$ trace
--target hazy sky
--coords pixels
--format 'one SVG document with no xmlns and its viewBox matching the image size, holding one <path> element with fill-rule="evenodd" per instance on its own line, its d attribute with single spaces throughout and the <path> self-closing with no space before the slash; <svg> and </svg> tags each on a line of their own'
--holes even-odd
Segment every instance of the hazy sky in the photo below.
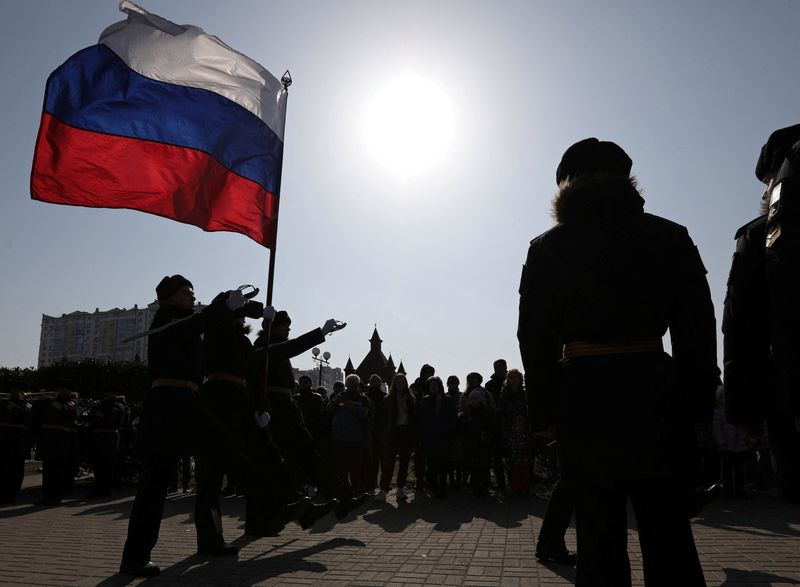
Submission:
<svg viewBox="0 0 800 587">
<path fill-rule="evenodd" d="M 800 79 L 795 73 L 800 7 L 796 0 L 550 1 L 279 1 L 141 0 L 142 7 L 178 23 L 198 25 L 279 75 L 288 67 L 294 79 L 289 96 L 276 268 L 275 306 L 289 310 L 296 335 L 335 316 L 349 325 L 326 342 L 335 367 L 364 357 L 376 322 L 387 352 L 414 374 L 427 361 L 443 376 L 477 370 L 489 375 L 493 359 L 506 357 L 511 367 L 520 365 L 516 336 L 519 276 L 529 240 L 552 226 L 548 208 L 555 189 L 554 171 L 565 148 L 588 135 L 617 142 L 630 154 L 648 210 L 688 226 L 707 266 L 719 324 L 735 229 L 758 215 L 760 188 L 753 171 L 758 151 L 772 129 L 800 122 Z M 219 291 L 250 282 L 265 288 L 268 251 L 240 234 L 213 233 L 138 212 L 59 206 L 29 200 L 29 173 L 47 75 L 75 52 L 95 43 L 104 27 L 123 18 L 115 0 L 5 2 L 0 22 L 2 122 L 0 256 L 2 264 L 0 366 L 35 366 L 42 315 L 147 304 L 155 298 L 154 286 L 165 274 L 182 273 L 193 281 L 199 300 L 207 302 Z M 451 105 L 452 142 L 440 160 L 418 175 L 405 176 L 383 167 L 364 127 L 375 95 L 408 79 L 420 80 L 414 87 Z M 293 363 L 310 368 L 309 352 Z M 434 139 L 419 136 L 420 149 Z"/>
</svg>

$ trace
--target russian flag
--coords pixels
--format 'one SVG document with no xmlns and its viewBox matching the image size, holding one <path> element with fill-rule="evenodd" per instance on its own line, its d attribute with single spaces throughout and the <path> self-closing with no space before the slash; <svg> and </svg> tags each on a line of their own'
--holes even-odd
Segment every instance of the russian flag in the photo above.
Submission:
<svg viewBox="0 0 800 587">
<path fill-rule="evenodd" d="M 101 35 L 98 43 L 75 54 L 51 74 L 47 82 L 42 119 L 36 144 L 31 179 L 31 198 L 45 202 L 106 208 L 125 208 L 143 211 L 197 226 L 206 231 L 236 231 L 273 250 L 275 242 L 282 162 L 287 88 L 263 67 L 197 27 L 176 24 L 148 12 L 126 0 L 119 4 L 128 19 L 108 27 Z"/>
</svg>

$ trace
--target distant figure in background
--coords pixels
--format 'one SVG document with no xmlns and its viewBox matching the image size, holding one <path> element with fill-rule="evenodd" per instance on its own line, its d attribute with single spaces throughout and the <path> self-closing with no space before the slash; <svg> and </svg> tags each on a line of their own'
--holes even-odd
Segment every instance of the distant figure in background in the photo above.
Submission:
<svg viewBox="0 0 800 587">
<path fill-rule="evenodd" d="M 415 491 L 424 492 L 426 487 L 426 463 L 424 453 L 421 446 L 421 440 L 419 436 L 419 431 L 417 430 L 413 460 L 415 480 Z M 427 379 L 435 375 L 435 368 L 428 364 L 424 364 L 420 370 L 420 374 L 410 386 L 411 392 L 415 399 L 417 410 L 426 392 L 426 385 Z"/>
<path fill-rule="evenodd" d="M 369 423 L 368 437 L 365 444 L 365 490 L 371 493 L 375 491 L 379 484 L 379 476 L 381 456 L 382 451 L 381 444 L 381 436 L 377 434 L 374 428 L 374 421 L 375 413 L 374 410 Z M 373 373 L 370 377 L 366 393 L 375 411 L 387 394 L 383 386 L 383 382 L 380 376 Z M 376 499 L 380 501 L 380 495 L 375 495 Z"/>
<path fill-rule="evenodd" d="M 410 392 L 406 375 L 398 373 L 393 378 L 388 393 L 376 407 L 375 426 L 376 433 L 381 436 L 382 457 L 379 494 L 375 498 L 384 501 L 389 490 L 396 463 L 397 462 L 396 499 L 400 501 L 407 499 L 406 484 L 410 460 L 415 443 L 417 427 L 417 411 L 414 399 Z"/>
<path fill-rule="evenodd" d="M 443 499 L 447 497 L 447 476 L 449 469 L 449 459 L 453 437 L 456 431 L 457 419 L 457 410 L 454 401 L 449 397 L 445 396 L 443 383 L 439 377 L 433 376 L 426 381 L 427 393 L 419 406 L 419 422 L 422 448 L 426 459 L 426 472 L 433 496 L 438 499 Z"/>
<path fill-rule="evenodd" d="M 501 394 L 506 381 L 507 371 L 507 363 L 505 359 L 499 359 L 493 362 L 493 372 L 489 379 L 486 381 L 485 388 L 492 396 L 494 401 L 494 405 L 499 408 L 500 404 Z M 505 450 L 504 443 L 500 439 L 493 445 L 492 460 L 492 469 L 498 490 L 504 491 L 506 487 L 506 475 L 504 462 Z"/>
<path fill-rule="evenodd" d="M 36 505 L 53 506 L 60 504 L 63 498 L 67 477 L 73 474 L 70 467 L 76 431 L 77 405 L 69 383 L 63 380 L 57 383 L 57 395 L 55 399 L 43 399 L 36 402 L 32 409 L 32 429 L 38 432 L 36 438 L 38 455 L 42 462 L 42 498 Z"/>
<path fill-rule="evenodd" d="M 346 482 L 356 496 L 364 492 L 365 481 L 364 476 L 366 468 L 365 457 L 365 443 L 369 441 L 367 425 L 372 410 L 370 401 L 361 390 L 361 381 L 357 374 L 352 374 L 345 377 L 345 391 L 333 397 L 328 408 L 333 414 L 331 432 L 335 469 L 339 478 Z"/>
<path fill-rule="evenodd" d="M 30 450 L 31 444 L 28 428 L 32 406 L 23 391 L 19 389 L 12 389 L 8 399 L 0 399 L 0 505 L 10 504 L 14 502 L 21 489 L 24 477 L 25 467 L 25 461 L 30 458 Z"/>
<path fill-rule="evenodd" d="M 492 396 L 481 385 L 482 377 L 477 371 L 466 375 L 467 387 L 461 401 L 461 424 L 464 433 L 463 440 L 465 453 L 470 472 L 472 491 L 476 497 L 489 497 L 489 493 L 491 459 L 493 452 L 493 447 L 497 433 L 497 417 Z"/>
<path fill-rule="evenodd" d="M 90 456 L 94 473 L 94 484 L 91 492 L 87 497 L 94 498 L 111 496 L 114 476 L 114 468 L 117 452 L 119 447 L 120 429 L 125 421 L 125 407 L 117 401 L 117 390 L 111 386 L 105 389 L 103 400 L 93 406 L 88 415 L 91 435 L 90 440 Z"/>
<path fill-rule="evenodd" d="M 453 489 L 458 489 L 466 482 L 466 472 L 465 457 L 463 443 L 460 413 L 461 399 L 463 394 L 460 390 L 460 380 L 456 375 L 452 375 L 447 378 L 447 388 L 445 395 L 453 400 L 459 415 L 456 432 L 453 437 L 450 461 L 450 466 L 448 474 L 448 486 Z"/>
</svg>

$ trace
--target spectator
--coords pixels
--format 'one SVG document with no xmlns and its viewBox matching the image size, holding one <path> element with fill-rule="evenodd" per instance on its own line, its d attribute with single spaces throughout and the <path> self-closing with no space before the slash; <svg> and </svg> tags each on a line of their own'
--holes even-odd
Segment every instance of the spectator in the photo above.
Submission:
<svg viewBox="0 0 800 587">
<path fill-rule="evenodd" d="M 435 376 L 428 379 L 426 385 L 427 393 L 420 404 L 419 415 L 422 448 L 426 459 L 426 467 L 429 483 L 432 487 L 433 496 L 440 499 L 447 498 L 447 475 L 449 468 L 449 457 L 452 439 L 456 431 L 457 417 L 457 412 L 455 404 L 451 398 L 446 396 L 444 392 L 444 387 L 440 378 Z"/>
<path fill-rule="evenodd" d="M 385 500 L 390 487 L 391 480 L 397 461 L 398 465 L 396 485 L 397 489 L 396 498 L 400 501 L 407 499 L 406 485 L 409 463 L 414 446 L 417 427 L 416 416 L 416 404 L 410 392 L 406 375 L 398 373 L 394 376 L 388 393 L 376 407 L 375 430 L 380 437 L 382 452 L 380 490 L 376 496 L 376 500 Z"/>
<path fill-rule="evenodd" d="M 357 375 L 351 373 L 345 380 L 345 391 L 333 397 L 328 408 L 333 413 L 331 433 L 335 469 L 340 479 L 348 484 L 354 494 L 361 494 L 364 490 L 364 473 L 365 469 L 364 456 L 365 451 L 364 446 L 367 436 L 367 425 L 371 412 L 371 406 L 368 398 L 360 391 L 361 381 Z"/>
</svg>

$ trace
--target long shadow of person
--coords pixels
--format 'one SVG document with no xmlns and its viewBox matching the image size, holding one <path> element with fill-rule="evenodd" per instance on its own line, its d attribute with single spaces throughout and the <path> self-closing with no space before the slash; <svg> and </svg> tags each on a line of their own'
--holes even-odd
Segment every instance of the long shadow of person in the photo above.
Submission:
<svg viewBox="0 0 800 587">
<path fill-rule="evenodd" d="M 319 562 L 305 560 L 305 558 L 337 548 L 348 547 L 366 547 L 365 543 L 359 540 L 340 538 L 334 538 L 315 545 L 272 555 L 271 553 L 291 547 L 296 538 L 275 546 L 251 558 L 222 558 L 208 558 L 196 555 L 190 556 L 164 569 L 158 579 L 148 579 L 144 581 L 177 581 L 183 584 L 207 585 L 234 582 L 239 585 L 251 585 L 286 574 L 301 572 L 320 574 L 328 570 L 327 566 Z M 116 574 L 98 583 L 99 587 L 114 587 L 126 585 L 141 580 L 123 575 Z M 249 541 L 244 539 L 240 546 Z"/>
<path fill-rule="evenodd" d="M 800 581 L 795 579 L 759 571 L 747 571 L 739 569 L 729 568 L 725 568 L 726 577 L 724 582 L 719 587 L 729 587 L 754 584 L 763 585 L 781 584 L 782 585 L 799 585 Z"/>
</svg>

